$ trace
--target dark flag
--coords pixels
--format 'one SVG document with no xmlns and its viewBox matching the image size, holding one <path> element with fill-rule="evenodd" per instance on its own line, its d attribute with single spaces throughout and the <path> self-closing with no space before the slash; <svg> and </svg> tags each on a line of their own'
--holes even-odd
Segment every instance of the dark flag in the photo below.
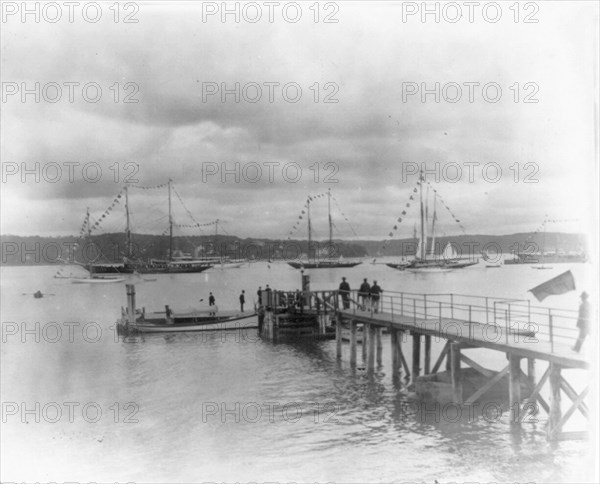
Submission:
<svg viewBox="0 0 600 484">
<path fill-rule="evenodd" d="M 571 271 L 567 271 L 529 290 L 536 298 L 540 302 L 550 295 L 559 295 L 576 289 L 575 286 L 575 282 Z"/>
</svg>

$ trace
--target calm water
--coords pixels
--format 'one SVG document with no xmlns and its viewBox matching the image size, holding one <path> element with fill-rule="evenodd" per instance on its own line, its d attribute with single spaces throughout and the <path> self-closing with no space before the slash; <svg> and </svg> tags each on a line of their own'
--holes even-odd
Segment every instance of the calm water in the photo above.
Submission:
<svg viewBox="0 0 600 484">
<path fill-rule="evenodd" d="M 3 414 L 2 481 L 126 481 L 151 482 L 256 481 L 302 482 L 479 481 L 590 482 L 593 460 L 587 458 L 589 443 L 572 441 L 549 445 L 544 436 L 545 413 L 540 414 L 540 421 L 523 424 L 521 431 L 511 431 L 506 414 L 499 418 L 422 419 L 413 412 L 405 390 L 394 387 L 389 373 L 389 336 L 384 336 L 384 365 L 372 379 L 349 367 L 347 345 L 341 363 L 336 362 L 334 341 L 274 344 L 257 338 L 256 331 L 116 338 L 112 327 L 126 301 L 124 285 L 75 285 L 52 278 L 57 267 L 4 267 L 1 274 L 3 335 L 1 364 Z M 553 270 L 537 271 L 515 265 L 491 270 L 480 266 L 448 273 L 421 275 L 399 272 L 380 265 L 363 265 L 352 269 L 311 271 L 312 289 L 336 288 L 343 274 L 355 289 L 363 277 L 377 279 L 384 290 L 419 292 L 446 292 L 528 298 L 527 289 L 568 269 L 573 271 L 579 290 L 589 289 L 590 265 L 555 265 Z M 158 281 L 137 283 L 138 305 L 158 310 L 165 304 L 181 309 L 203 304 L 212 290 L 221 309 L 236 308 L 238 294 L 244 288 L 251 307 L 258 285 L 290 290 L 300 287 L 300 273 L 284 264 L 257 263 L 249 267 L 191 275 L 157 275 Z M 546 300 L 547 305 L 577 309 L 578 299 L 576 292 Z M 504 355 L 483 352 L 477 360 L 493 368 L 505 362 Z M 56 295 L 38 299 L 26 294 L 39 290 Z M 32 410 L 24 422 L 15 408 Z M 24 336 L 18 324 L 25 322 L 32 333 Z M 36 342 L 35 322 L 40 322 L 40 342 Z M 66 323 L 74 323 L 72 336 Z"/>
</svg>

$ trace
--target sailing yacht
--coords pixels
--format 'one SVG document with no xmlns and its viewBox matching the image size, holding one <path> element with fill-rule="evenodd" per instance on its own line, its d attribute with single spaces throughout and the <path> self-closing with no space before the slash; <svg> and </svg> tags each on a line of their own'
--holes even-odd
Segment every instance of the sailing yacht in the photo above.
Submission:
<svg viewBox="0 0 600 484">
<path fill-rule="evenodd" d="M 130 215 L 128 191 L 128 186 L 124 187 L 125 199 L 126 223 L 126 255 L 124 259 L 124 263 L 110 264 L 88 264 L 90 273 L 94 274 L 119 273 L 127 274 L 136 273 L 143 274 L 166 273 L 198 273 L 208 269 L 214 265 L 205 261 L 189 260 L 179 260 L 173 257 L 173 224 L 171 197 L 172 180 L 168 179 L 168 204 L 169 212 L 168 216 L 169 224 L 169 250 L 167 259 L 151 259 L 146 262 L 139 260 L 133 258 L 133 246 L 132 235 L 130 227 Z"/>
<path fill-rule="evenodd" d="M 407 263 L 395 264 L 386 264 L 390 267 L 400 270 L 407 270 L 411 272 L 445 272 L 478 264 L 479 260 L 468 259 L 460 258 L 455 248 L 451 243 L 447 243 L 442 253 L 441 257 L 435 254 L 435 226 L 437 219 L 437 192 L 434 191 L 433 212 L 431 227 L 431 240 L 427 234 L 428 224 L 428 210 L 429 188 L 428 186 L 425 203 L 423 199 L 423 184 L 426 183 L 422 174 L 419 185 L 420 207 L 420 233 L 415 258 Z M 430 241 L 429 250 L 428 243 Z"/>
<path fill-rule="evenodd" d="M 338 259 L 330 258 L 319 259 L 319 256 L 316 252 L 314 259 L 310 261 L 310 255 L 312 244 L 312 227 L 310 217 L 310 208 L 311 196 L 307 200 L 308 243 L 307 256 L 309 257 L 309 261 L 296 261 L 288 262 L 289 265 L 296 269 L 311 269 L 334 268 L 350 268 L 358 265 L 362 263 L 362 261 L 350 260 L 344 260 L 341 255 Z M 328 248 L 331 249 L 334 247 L 332 237 L 333 226 L 331 212 L 331 190 L 329 189 L 327 193 L 328 197 L 328 210 L 329 232 L 329 244 Z"/>
</svg>

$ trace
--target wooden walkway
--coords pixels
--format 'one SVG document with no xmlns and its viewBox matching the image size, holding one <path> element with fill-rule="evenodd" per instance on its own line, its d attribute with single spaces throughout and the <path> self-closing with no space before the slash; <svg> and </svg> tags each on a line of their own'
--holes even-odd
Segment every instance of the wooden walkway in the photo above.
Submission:
<svg viewBox="0 0 600 484">
<path fill-rule="evenodd" d="M 565 342 L 557 342 L 553 344 L 539 339 L 532 333 L 521 327 L 522 331 L 516 332 L 510 330 L 508 335 L 504 327 L 498 325 L 474 322 L 452 318 L 442 318 L 440 323 L 439 319 L 417 317 L 401 315 L 382 312 L 375 313 L 354 309 L 338 311 L 343 320 L 354 320 L 358 322 L 372 324 L 376 326 L 428 335 L 467 344 L 476 347 L 482 347 L 513 354 L 525 358 L 532 358 L 552 362 L 566 368 L 577 368 L 588 369 L 588 362 L 581 355 L 571 350 L 571 345 Z"/>
</svg>

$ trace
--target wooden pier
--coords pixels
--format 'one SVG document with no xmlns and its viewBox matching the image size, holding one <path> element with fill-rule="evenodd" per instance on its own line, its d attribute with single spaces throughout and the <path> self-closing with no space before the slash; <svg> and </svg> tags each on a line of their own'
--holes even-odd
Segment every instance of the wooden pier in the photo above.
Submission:
<svg viewBox="0 0 600 484">
<path fill-rule="evenodd" d="M 585 402 L 589 386 L 578 394 L 566 378 L 569 370 L 588 370 L 588 362 L 583 356 L 571 350 L 578 333 L 576 326 L 577 312 L 534 307 L 528 301 L 452 294 L 385 293 L 375 307 L 371 301 L 361 302 L 356 291 L 352 291 L 346 305 L 337 291 L 317 291 L 303 290 L 300 302 L 294 298 L 294 312 L 300 307 L 304 315 L 311 313 L 320 320 L 320 331 L 325 332 L 328 325 L 335 326 L 336 354 L 338 359 L 344 358 L 342 331 L 349 329 L 349 361 L 352 368 L 358 365 L 358 330 L 362 327 L 362 361 L 368 375 L 383 365 L 382 331 L 390 332 L 392 380 L 400 381 L 403 373 L 413 389 L 423 380 L 449 374 L 448 388 L 454 405 L 470 405 L 494 390 L 502 380 L 509 386 L 506 397 L 511 409 L 511 424 L 520 425 L 526 417 L 528 408 L 540 406 L 548 414 L 547 437 L 551 440 L 585 437 L 585 432 L 563 433 L 562 428 L 576 411 L 589 419 L 589 411 Z M 497 373 L 486 368 L 464 353 L 475 348 L 501 352 L 506 355 L 507 365 Z M 273 321 L 276 312 L 286 311 L 285 307 L 276 305 L 276 301 L 291 301 L 288 293 L 275 290 L 271 300 L 274 305 L 267 310 L 265 317 Z M 432 338 L 446 341 L 437 358 L 432 354 Z M 463 377 L 467 371 L 479 376 L 479 384 L 476 388 Z M 548 366 L 540 378 L 536 378 L 536 361 L 547 362 Z M 404 355 L 403 344 L 412 344 L 410 367 Z M 563 393 L 572 403 L 563 414 L 562 407 Z M 549 403 L 540 393 L 546 384 L 550 387 Z M 521 367 L 526 360 L 527 374 Z M 273 336 L 273 324 L 267 330 Z"/>
</svg>

